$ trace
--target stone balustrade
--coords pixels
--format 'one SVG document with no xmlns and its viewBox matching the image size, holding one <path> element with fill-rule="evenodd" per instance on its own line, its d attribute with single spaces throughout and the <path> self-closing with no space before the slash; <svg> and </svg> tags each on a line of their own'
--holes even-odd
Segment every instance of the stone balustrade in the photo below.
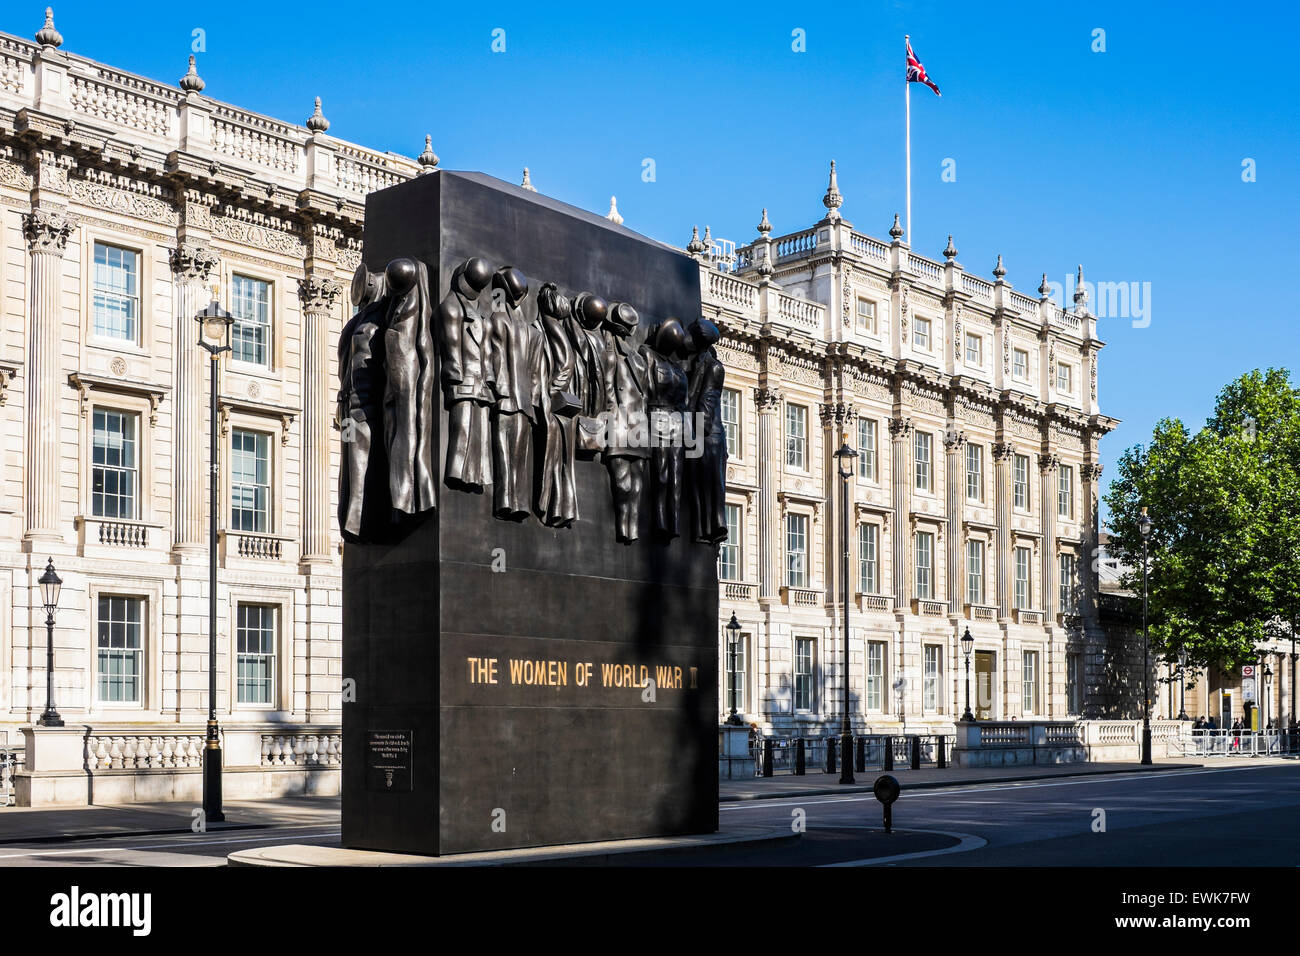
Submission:
<svg viewBox="0 0 1300 956">
<path fill-rule="evenodd" d="M 92 726 L 82 725 L 53 728 L 30 726 L 22 728 L 26 765 L 13 773 L 14 793 L 18 806 L 82 805 L 175 800 L 200 801 L 206 730 L 200 725 L 114 723 Z M 291 725 L 222 723 L 223 792 L 228 798 L 338 793 L 342 755 L 342 737 L 340 725 Z"/>
<path fill-rule="evenodd" d="M 998 721 L 958 722 L 954 764 L 960 767 L 985 767 L 1082 762 L 1135 761 L 1140 759 L 1141 721 L 1090 720 L 1070 721 Z M 1187 750 L 1184 739 L 1190 736 L 1190 721 L 1152 721 L 1152 755 L 1157 758 L 1179 756 Z"/>
</svg>

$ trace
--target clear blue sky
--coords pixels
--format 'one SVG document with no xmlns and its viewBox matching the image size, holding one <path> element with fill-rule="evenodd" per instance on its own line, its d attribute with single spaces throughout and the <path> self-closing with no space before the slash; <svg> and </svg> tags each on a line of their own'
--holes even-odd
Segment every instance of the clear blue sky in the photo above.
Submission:
<svg viewBox="0 0 1300 956">
<path fill-rule="evenodd" d="M 1102 320 L 1101 397 L 1104 411 L 1125 423 L 1102 444 L 1109 479 L 1122 449 L 1143 440 L 1163 415 L 1200 424 L 1221 384 L 1256 366 L 1300 367 L 1294 283 L 1300 213 L 1297 38 L 1300 14 L 1283 4 L 1107 3 L 1074 6 L 1036 3 L 726 4 L 714 3 L 491 4 L 230 2 L 195 6 L 67 1 L 54 5 L 65 49 L 169 82 L 183 74 L 194 28 L 207 31 L 198 66 L 211 96 L 301 123 L 320 94 L 333 135 L 416 156 L 428 131 L 446 168 L 479 169 L 515 182 L 526 164 L 541 192 L 602 213 L 615 193 L 628 227 L 684 246 L 693 223 L 738 242 L 750 240 L 764 205 L 778 234 L 820 219 L 828 160 L 838 160 L 845 216 L 863 231 L 882 237 L 903 201 L 903 33 L 911 33 L 915 50 L 945 95 L 913 85 L 914 213 L 918 251 L 937 258 L 951 231 L 968 271 L 987 277 L 999 252 L 1015 287 L 1033 295 L 1043 271 L 1060 282 L 1081 261 L 1090 280 L 1151 283 L 1151 323 L 1141 329 L 1122 319 Z M 43 3 L 7 4 L 0 28 L 29 38 L 40 26 Z M 956 183 L 939 178 L 944 158 L 956 159 Z M 506 53 L 491 52 L 493 29 L 506 30 Z M 791 51 L 793 29 L 806 30 L 807 51 Z M 1242 160 L 1257 163 L 1257 182 L 1242 182 Z M 657 181 L 640 179 L 645 157 L 656 160 Z M 1091 51 L 1096 28 L 1105 29 L 1106 53 Z"/>
</svg>

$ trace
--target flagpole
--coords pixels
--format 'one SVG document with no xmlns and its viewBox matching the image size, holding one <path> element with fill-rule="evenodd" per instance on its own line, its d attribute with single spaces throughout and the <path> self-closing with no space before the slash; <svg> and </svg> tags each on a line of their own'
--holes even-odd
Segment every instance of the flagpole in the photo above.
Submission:
<svg viewBox="0 0 1300 956">
<path fill-rule="evenodd" d="M 906 218 L 905 233 L 907 242 L 910 248 L 912 244 L 911 213 L 911 160 L 910 137 L 910 83 L 905 72 L 905 132 L 906 145 L 905 149 L 906 157 L 906 205 L 905 210 Z M 910 35 L 905 35 L 905 44 L 910 43 Z"/>
</svg>

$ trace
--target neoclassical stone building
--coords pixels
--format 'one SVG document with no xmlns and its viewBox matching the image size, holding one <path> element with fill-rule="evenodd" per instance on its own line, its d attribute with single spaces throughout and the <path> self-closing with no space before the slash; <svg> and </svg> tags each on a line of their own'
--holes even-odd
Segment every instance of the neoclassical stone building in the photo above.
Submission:
<svg viewBox="0 0 1300 956">
<path fill-rule="evenodd" d="M 0 33 L 0 677 L 0 744 L 18 745 L 45 705 L 45 621 L 37 582 L 51 557 L 64 581 L 55 630 L 55 704 L 85 739 L 85 767 L 58 799 L 84 799 L 87 773 L 102 796 L 187 795 L 178 775 L 197 772 L 207 701 L 208 366 L 194 316 L 214 304 L 236 316 L 231 352 L 219 362 L 218 715 L 226 735 L 227 793 L 274 790 L 277 768 L 336 765 L 341 700 L 339 539 L 336 528 L 335 341 L 350 307 L 343 289 L 359 261 L 365 194 L 437 167 L 428 138 L 417 161 L 334 139 L 320 107 L 300 126 L 256 114 L 208 97 L 196 66 L 170 86 L 67 53 L 51 17 L 32 41 Z M 960 635 L 968 626 L 976 639 L 977 710 L 990 717 L 1079 715 L 1103 657 L 1094 599 L 1098 440 L 1116 424 L 1098 411 L 1096 322 L 1079 295 L 1072 311 L 1013 290 L 999 264 L 991 282 L 965 272 L 950 244 L 942 263 L 912 253 L 896 227 L 889 243 L 861 234 L 843 217 L 833 166 L 824 219 L 810 228 L 775 236 L 765 212 L 755 240 L 726 258 L 696 236 L 686 249 L 700 260 L 706 314 L 725 330 L 731 541 L 721 550 L 722 624 L 735 612 L 744 629 L 735 669 L 720 627 L 721 701 L 768 731 L 821 730 L 839 719 L 840 683 L 839 481 L 832 453 L 844 439 L 860 452 L 851 482 L 851 691 L 857 727 L 945 727 L 962 711 Z M 172 782 L 146 787 L 138 782 L 157 769 Z"/>
<path fill-rule="evenodd" d="M 213 303 L 235 315 L 231 351 L 219 362 L 219 716 L 227 735 L 227 765 L 336 764 L 340 695 L 340 551 L 335 519 L 335 344 L 349 306 L 346 285 L 359 262 L 365 194 L 437 165 L 431 148 L 417 162 L 331 138 L 319 104 L 304 125 L 284 123 L 207 97 L 193 60 L 178 84 L 162 84 L 67 53 L 51 17 L 32 42 L 0 33 L 0 561 L 0 742 L 22 743 L 18 728 L 38 719 L 45 702 L 45 618 L 37 582 L 51 557 L 64 581 L 54 634 L 56 705 L 69 725 L 91 728 L 86 769 L 195 768 L 207 700 L 209 358 L 199 345 L 196 315 Z M 259 731 L 240 751 L 228 738 L 240 728 Z"/>
<path fill-rule="evenodd" d="M 743 629 L 733 668 L 723 637 L 722 702 L 769 732 L 837 730 L 842 709 L 841 484 L 834 452 L 845 441 L 859 452 L 850 481 L 850 700 L 854 726 L 874 731 L 949 727 L 964 709 L 962 633 L 973 635 L 972 707 L 980 718 L 1057 719 L 1087 715 L 1089 692 L 1104 679 L 1105 637 L 1097 622 L 1094 553 L 1097 531 L 1098 441 L 1118 423 L 1100 413 L 1097 390 L 1099 341 L 1081 275 L 1072 310 L 1064 311 L 1049 296 L 1045 276 L 1037 298 L 1013 290 L 999 258 L 990 281 L 965 272 L 950 238 L 941 262 L 914 253 L 903 240 L 896 216 L 889 243 L 860 233 L 845 218 L 832 162 L 823 220 L 806 229 L 775 235 L 765 209 L 754 240 L 727 257 L 695 233 L 688 247 L 704 268 L 705 310 L 726 332 L 720 352 L 729 374 L 724 406 L 732 451 L 727 484 L 732 535 L 720 558 L 723 622 L 734 612 Z"/>
</svg>

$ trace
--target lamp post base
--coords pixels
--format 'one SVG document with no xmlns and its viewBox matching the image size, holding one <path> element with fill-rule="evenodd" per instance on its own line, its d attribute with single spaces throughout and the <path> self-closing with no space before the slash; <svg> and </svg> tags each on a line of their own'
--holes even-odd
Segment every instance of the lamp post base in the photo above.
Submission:
<svg viewBox="0 0 1300 956">
<path fill-rule="evenodd" d="M 51 727 L 62 727 L 66 725 L 57 710 L 47 709 L 41 716 L 37 722 L 38 726 Z"/>
<path fill-rule="evenodd" d="M 225 821 L 222 802 L 222 751 L 219 744 L 219 732 L 214 720 L 208 723 L 208 733 L 203 755 L 203 806 L 205 822 L 209 823 Z"/>
<path fill-rule="evenodd" d="M 1141 760 L 1141 765 L 1152 765 L 1151 731 L 1149 726 L 1144 726 L 1142 731 Z"/>
<path fill-rule="evenodd" d="M 853 739 L 851 732 L 841 733 L 840 743 L 841 757 L 841 768 L 840 784 L 855 784 L 852 755 Z"/>
</svg>

